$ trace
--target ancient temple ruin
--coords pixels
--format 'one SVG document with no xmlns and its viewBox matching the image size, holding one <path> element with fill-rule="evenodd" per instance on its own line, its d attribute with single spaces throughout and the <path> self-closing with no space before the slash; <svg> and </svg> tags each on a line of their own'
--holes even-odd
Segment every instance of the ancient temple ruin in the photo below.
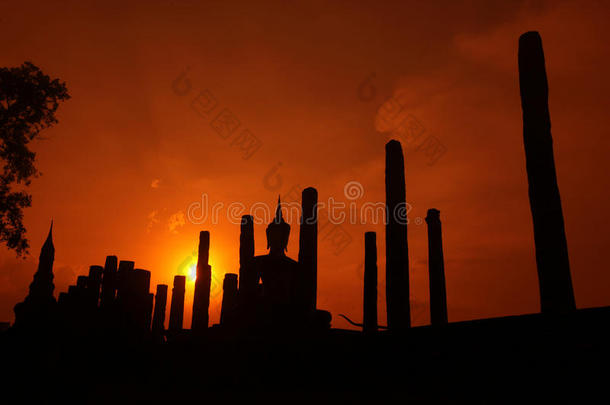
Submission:
<svg viewBox="0 0 610 405">
<path fill-rule="evenodd" d="M 15 306 L 15 328 L 34 326 L 48 327 L 59 321 L 65 325 L 95 327 L 126 332 L 128 336 L 151 337 L 158 343 L 190 333 L 201 338 L 211 329 L 229 334 L 246 334 L 280 330 L 305 332 L 330 330 L 331 314 L 317 307 L 318 244 L 318 191 L 311 187 L 302 190 L 297 261 L 286 254 L 292 226 L 285 221 L 279 196 L 273 218 L 266 228 L 267 254 L 255 256 L 254 221 L 251 215 L 243 215 L 239 231 L 239 269 L 225 273 L 220 322 L 210 326 L 209 312 L 212 269 L 209 261 L 210 231 L 200 231 L 191 327 L 188 332 L 183 325 L 186 279 L 184 275 L 175 275 L 171 294 L 168 328 L 164 325 L 169 286 L 159 284 L 154 295 L 150 290 L 151 271 L 136 268 L 134 261 L 107 256 L 104 265 L 91 265 L 87 275 L 78 276 L 76 283 L 60 294 L 56 303 L 54 296 L 52 226 L 41 250 L 38 267 L 25 300 Z M 522 35 L 519 42 L 519 75 L 523 116 L 523 133 L 542 313 L 571 313 L 575 308 L 561 204 L 555 171 L 548 104 L 548 87 L 541 38 L 536 32 Z M 361 324 L 346 319 L 372 334 L 383 328 L 400 335 L 411 330 L 409 288 L 409 260 L 405 168 L 402 145 L 396 140 L 390 140 L 385 147 L 386 230 L 385 235 L 387 326 L 377 324 L 377 238 L 375 233 L 367 232 L 364 239 L 363 320 Z M 449 323 L 440 211 L 429 208 L 426 220 L 428 227 L 428 259 L 431 323 L 433 327 Z"/>
</svg>

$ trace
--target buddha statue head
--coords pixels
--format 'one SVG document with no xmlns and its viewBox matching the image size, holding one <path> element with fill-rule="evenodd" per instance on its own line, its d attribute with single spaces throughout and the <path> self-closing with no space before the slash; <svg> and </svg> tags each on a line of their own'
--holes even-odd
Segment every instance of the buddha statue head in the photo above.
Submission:
<svg viewBox="0 0 610 405">
<path fill-rule="evenodd" d="M 285 222 L 282 216 L 281 205 L 280 199 L 278 195 L 278 205 L 277 205 L 275 217 L 268 226 L 266 231 L 267 239 L 267 248 L 270 249 L 270 254 L 276 254 L 283 255 L 286 250 L 290 232 L 290 225 Z"/>
</svg>

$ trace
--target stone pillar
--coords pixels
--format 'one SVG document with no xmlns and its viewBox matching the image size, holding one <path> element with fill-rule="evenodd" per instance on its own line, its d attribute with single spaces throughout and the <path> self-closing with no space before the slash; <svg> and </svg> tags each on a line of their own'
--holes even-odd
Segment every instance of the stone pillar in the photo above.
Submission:
<svg viewBox="0 0 610 405">
<path fill-rule="evenodd" d="M 116 277 L 116 305 L 114 314 L 117 325 L 123 328 L 130 326 L 131 322 L 129 310 L 130 304 L 130 283 L 129 281 L 131 274 L 134 270 L 135 263 L 132 261 L 125 261 L 123 260 L 119 262 Z"/>
<path fill-rule="evenodd" d="M 520 87 L 523 116 L 523 134 L 529 190 L 529 198 L 533 221 L 535 247 L 541 302 L 541 312 L 546 313 L 560 313 L 575 310 L 575 301 L 571 278 L 561 201 L 557 182 L 553 151 L 548 100 L 548 86 L 541 38 L 538 32 L 527 32 L 520 37 L 518 56 Z"/>
<path fill-rule="evenodd" d="M 238 282 L 238 275 L 233 273 L 227 273 L 224 278 L 223 285 L 223 294 L 220 319 L 220 324 L 226 324 L 228 319 L 230 320 L 233 312 L 236 307 L 237 302 Z"/>
<path fill-rule="evenodd" d="M 87 283 L 88 298 L 90 299 L 90 305 L 94 307 L 98 307 L 100 293 L 100 289 L 102 282 L 103 267 L 94 265 L 89 267 L 89 273 Z"/>
<path fill-rule="evenodd" d="M 130 274 L 134 275 L 129 279 L 133 280 L 133 284 L 131 288 L 135 293 L 140 296 L 144 296 L 149 293 L 150 287 L 150 283 L 151 275 L 150 271 L 142 269 L 136 269 Z"/>
<path fill-rule="evenodd" d="M 156 288 L 156 292 L 154 302 L 154 309 L 152 327 L 152 331 L 153 337 L 156 342 L 163 342 L 164 332 L 165 317 L 167 298 L 168 286 L 163 284 L 158 284 Z"/>
<path fill-rule="evenodd" d="M 128 278 L 129 282 L 130 299 L 129 300 L 131 304 L 130 312 L 133 314 L 132 317 L 134 325 L 139 329 L 144 330 L 149 330 L 150 328 L 152 313 L 152 296 L 149 292 L 150 286 L 150 279 L 151 275 L 149 271 L 142 269 L 134 269 Z"/>
<path fill-rule="evenodd" d="M 87 288 L 88 280 L 88 276 L 80 275 L 81 276 L 77 276 L 77 282 L 76 284 L 77 288 L 82 289 L 84 289 L 83 290 Z"/>
<path fill-rule="evenodd" d="M 377 294 L 378 278 L 377 257 L 376 232 L 365 232 L 365 257 L 364 280 L 363 319 L 363 332 L 369 333 L 378 331 L 377 310 Z"/>
<path fill-rule="evenodd" d="M 302 303 L 304 311 L 309 312 L 315 311 L 317 304 L 317 236 L 318 229 L 317 222 L 317 210 L 318 194 L 315 188 L 310 187 L 303 190 L 302 195 L 302 215 L 300 225 L 298 262 L 299 262 L 299 271 L 302 276 L 298 279 L 299 284 L 300 296 L 298 302 Z"/>
<path fill-rule="evenodd" d="M 144 310 L 145 311 L 144 316 L 144 328 L 146 331 L 150 331 L 151 327 L 153 312 L 154 299 L 155 295 L 153 293 L 149 293 L 146 295 L 145 304 L 146 304 Z"/>
<path fill-rule="evenodd" d="M 245 215 L 241 217 L 240 238 L 240 243 L 239 258 L 240 262 L 239 277 L 239 290 L 244 292 L 249 291 L 255 291 L 258 281 L 253 277 L 251 265 L 254 255 L 255 250 L 254 239 L 253 218 L 249 215 Z"/>
<path fill-rule="evenodd" d="M 426 220 L 428 231 L 428 255 L 429 277 L 430 304 L 431 322 L 432 325 L 443 325 L 448 323 L 446 291 L 444 268 L 444 262 L 442 242 L 442 236 L 440 216 L 440 211 L 433 209 L 429 209 L 427 213 Z"/>
<path fill-rule="evenodd" d="M 117 273 L 116 285 L 117 289 L 117 293 L 116 297 L 120 300 L 123 291 L 126 286 L 127 282 L 128 274 L 134 269 L 135 263 L 132 261 L 123 261 L 123 260 L 119 262 Z"/>
<path fill-rule="evenodd" d="M 73 285 L 70 285 L 68 288 L 68 295 L 73 301 L 77 300 L 78 296 L 78 290 L 77 286 Z"/>
<path fill-rule="evenodd" d="M 122 313 L 123 325 L 129 329 L 140 332 L 141 331 L 150 329 L 150 321 L 152 309 L 149 295 L 150 281 L 150 272 L 142 269 L 126 270 L 124 266 L 123 271 L 120 277 L 121 282 L 120 295 L 120 308 Z M 121 271 L 121 264 L 119 268 Z"/>
<path fill-rule="evenodd" d="M 81 325 L 82 320 L 79 316 L 79 312 L 81 312 L 82 308 L 80 297 L 79 289 L 74 285 L 68 286 L 67 299 L 67 318 L 69 321 L 67 326 L 70 328 L 75 328 Z"/>
<path fill-rule="evenodd" d="M 78 327 L 88 327 L 91 315 L 89 311 L 89 301 L 87 288 L 88 280 L 88 276 L 80 275 L 77 279 L 76 285 L 74 289 L 74 297 L 76 318 L 76 322 L 79 323 Z"/>
<path fill-rule="evenodd" d="M 199 238 L 199 247 L 197 269 L 197 277 L 195 282 L 195 286 L 193 304 L 192 323 L 191 330 L 195 332 L 206 331 L 209 321 L 209 301 L 211 282 L 211 267 L 209 264 L 209 257 L 210 235 L 208 231 L 201 231 Z"/>
<path fill-rule="evenodd" d="M 180 332 L 183 328 L 184 302 L 186 277 L 178 275 L 174 277 L 170 309 L 169 330 L 171 332 Z"/>
<path fill-rule="evenodd" d="M 386 197 L 386 213 L 387 217 L 386 232 L 386 291 L 388 328 L 393 331 L 400 331 L 410 327 L 409 276 L 408 248 L 407 235 L 407 216 L 408 206 L 406 202 L 404 163 L 402 148 L 400 142 L 392 140 L 386 144 L 386 162 L 385 175 Z"/>
<path fill-rule="evenodd" d="M 111 305 L 115 298 L 116 290 L 117 267 L 118 263 L 116 256 L 107 256 L 105 264 L 103 271 L 102 286 L 101 299 L 100 305 L 102 308 L 107 307 Z"/>
</svg>

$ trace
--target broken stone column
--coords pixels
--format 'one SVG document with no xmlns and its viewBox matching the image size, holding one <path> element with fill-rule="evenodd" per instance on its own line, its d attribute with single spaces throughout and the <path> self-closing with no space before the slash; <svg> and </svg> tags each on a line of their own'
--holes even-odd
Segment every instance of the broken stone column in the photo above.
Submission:
<svg viewBox="0 0 610 405">
<path fill-rule="evenodd" d="M 150 272 L 143 269 L 136 269 L 130 270 L 132 262 L 128 265 L 121 266 L 123 262 L 119 265 L 120 275 L 120 295 L 118 299 L 120 310 L 121 322 L 124 328 L 130 331 L 139 333 L 150 329 L 150 321 L 152 309 L 152 303 L 149 296 L 150 280 Z"/>
<path fill-rule="evenodd" d="M 77 286 L 73 285 L 70 285 L 68 288 L 68 295 L 72 301 L 73 301 L 77 300 L 78 296 L 78 290 Z"/>
<path fill-rule="evenodd" d="M 440 211 L 433 209 L 429 209 L 427 213 L 426 220 L 428 231 L 428 255 L 429 277 L 430 305 L 431 325 L 443 325 L 448 323 L 446 291 L 444 268 L 444 262 L 442 242 L 442 236 L 440 216 Z"/>
<path fill-rule="evenodd" d="M 114 320 L 119 327 L 126 328 L 130 326 L 131 322 L 129 310 L 130 305 L 130 285 L 129 281 L 131 274 L 134 270 L 135 263 L 132 261 L 121 260 L 118 265 L 116 276 L 116 296 L 113 314 Z"/>
<path fill-rule="evenodd" d="M 129 304 L 129 309 L 134 327 L 141 330 L 149 330 L 150 328 L 152 313 L 152 298 L 153 298 L 149 292 L 150 285 L 151 272 L 143 269 L 136 269 L 130 272 L 127 278 L 128 282 L 128 286 L 129 296 L 128 300 Z"/>
<path fill-rule="evenodd" d="M 193 306 L 192 323 L 191 330 L 195 332 L 200 332 L 207 329 L 209 321 L 209 301 L 211 282 L 211 267 L 209 264 L 209 256 L 210 236 L 208 231 L 201 231 L 199 239 L 199 247 L 197 269 L 197 277 L 195 283 Z"/>
<path fill-rule="evenodd" d="M 409 276 L 408 248 L 407 235 L 407 218 L 408 206 L 406 202 L 404 163 L 402 148 L 400 142 L 392 140 L 386 144 L 386 162 L 385 175 L 386 197 L 386 213 L 387 217 L 386 230 L 386 291 L 388 328 L 393 331 L 400 331 L 410 327 Z"/>
<path fill-rule="evenodd" d="M 77 276 L 77 282 L 76 284 L 77 288 L 82 289 L 86 289 L 88 282 L 88 276 L 80 275 L 81 276 Z"/>
<path fill-rule="evenodd" d="M 541 312 L 546 313 L 561 313 L 575 310 L 575 301 L 571 278 L 561 201 L 558 187 L 554 160 L 548 99 L 548 87 L 544 55 L 541 38 L 538 32 L 528 32 L 520 36 L 518 58 L 521 100 L 523 115 L 523 134 L 529 190 L 529 198 L 533 221 L 535 247 L 541 303 Z"/>
<path fill-rule="evenodd" d="M 120 261 L 118 266 L 116 283 L 117 289 L 116 296 L 119 301 L 124 290 L 127 284 L 127 279 L 130 272 L 133 271 L 135 264 L 133 261 Z"/>
<path fill-rule="evenodd" d="M 144 296 L 148 294 L 150 289 L 150 283 L 151 275 L 150 271 L 142 269 L 136 269 L 131 273 L 132 277 L 127 278 L 133 282 L 133 285 L 130 285 L 130 289 L 136 294 L 140 296 Z"/>
<path fill-rule="evenodd" d="M 78 288 L 74 285 L 70 285 L 68 288 L 67 295 L 62 300 L 64 304 L 62 306 L 62 310 L 65 323 L 64 326 L 69 329 L 78 328 L 82 325 L 82 318 L 79 316 L 82 311 L 82 305 L 79 298 L 79 292 Z"/>
<path fill-rule="evenodd" d="M 298 262 L 299 262 L 299 271 L 301 275 L 298 280 L 299 284 L 300 297 L 298 297 L 298 302 L 304 307 L 300 308 L 305 312 L 314 312 L 317 306 L 317 233 L 318 229 L 317 222 L 317 210 L 318 194 L 315 188 L 310 187 L 302 190 L 302 213 L 300 225 Z"/>
<path fill-rule="evenodd" d="M 183 328 L 184 302 L 186 277 L 178 275 L 174 277 L 174 278 L 170 308 L 169 331 L 172 332 L 180 332 Z"/>
<path fill-rule="evenodd" d="M 223 295 L 221 307 L 220 324 L 223 325 L 227 323 L 227 320 L 230 320 L 237 303 L 238 283 L 238 275 L 233 273 L 227 273 L 224 278 L 223 285 Z"/>
<path fill-rule="evenodd" d="M 115 299 L 116 292 L 117 270 L 118 261 L 116 256 L 107 256 L 106 258 L 105 265 L 103 270 L 102 287 L 100 307 L 104 308 L 110 306 Z"/>
<path fill-rule="evenodd" d="M 376 232 L 365 232 L 365 254 L 363 312 L 363 333 L 370 333 L 378 331 L 377 310 L 377 282 L 378 276 L 377 259 Z"/>
<path fill-rule="evenodd" d="M 168 286 L 164 284 L 158 284 L 156 288 L 156 292 L 154 300 L 154 308 L 152 326 L 152 332 L 154 340 L 159 343 L 163 342 L 164 334 L 165 315 L 166 309 Z"/>
<path fill-rule="evenodd" d="M 88 276 L 81 275 L 77 277 L 76 285 L 71 289 L 70 286 L 68 291 L 71 295 L 74 308 L 73 315 L 74 313 L 74 323 L 78 324 L 73 326 L 80 329 L 85 329 L 89 328 L 92 316 L 90 303 L 91 301 L 88 295 L 87 285 L 88 283 Z"/>
<path fill-rule="evenodd" d="M 89 273 L 87 283 L 88 298 L 92 307 L 98 307 L 100 292 L 102 281 L 103 267 L 96 265 L 94 265 L 89 267 Z"/>
</svg>

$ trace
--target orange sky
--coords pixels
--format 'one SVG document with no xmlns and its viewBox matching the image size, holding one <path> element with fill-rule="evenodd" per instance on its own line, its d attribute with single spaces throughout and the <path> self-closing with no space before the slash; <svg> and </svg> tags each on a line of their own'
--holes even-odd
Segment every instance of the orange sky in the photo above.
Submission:
<svg viewBox="0 0 610 405">
<path fill-rule="evenodd" d="M 72 98 L 59 109 L 59 124 L 34 145 L 42 176 L 32 182 L 33 206 L 24 213 L 32 254 L 25 262 L 4 248 L 0 248 L 0 320 L 13 320 L 13 305 L 25 297 L 51 217 L 54 225 L 56 293 L 63 291 L 93 264 L 102 264 L 109 253 L 152 271 L 152 283 L 170 283 L 174 275 L 186 272 L 200 230 L 211 231 L 211 260 L 215 281 L 238 268 L 239 225 L 231 224 L 221 213 L 219 223 L 192 224 L 186 217 L 188 207 L 205 193 L 211 203 L 273 204 L 278 194 L 287 195 L 293 186 L 316 186 L 322 200 L 349 201 L 344 194 L 345 183 L 357 181 L 365 192 L 355 203 L 384 202 L 384 145 L 392 136 L 383 125 L 383 102 L 393 95 L 400 98 L 407 114 L 447 149 L 432 166 L 424 152 L 405 146 L 407 200 L 411 205 L 409 235 L 410 274 L 414 325 L 429 322 L 426 229 L 419 221 L 431 206 L 440 209 L 443 222 L 449 321 L 538 311 L 538 291 L 522 141 L 516 53 L 518 35 L 530 29 L 541 31 L 547 60 L 555 151 L 577 306 L 610 305 L 610 275 L 602 255 L 608 247 L 610 214 L 606 208 L 610 188 L 607 96 L 610 92 L 607 20 L 610 16 L 605 3 L 572 1 L 494 3 L 479 1 L 433 5 L 422 2 L 301 2 L 297 5 L 284 2 L 116 1 L 2 2 L 0 22 L 0 66 L 16 66 L 29 59 L 47 73 L 65 80 Z M 362 272 L 364 231 L 378 231 L 380 323 L 385 323 L 384 226 L 358 223 L 341 226 L 353 241 L 337 255 L 328 239 L 319 243 L 318 306 L 333 312 L 333 327 L 349 326 L 335 315 L 344 313 L 359 321 L 362 316 Z M 224 140 L 209 123 L 226 107 L 263 144 L 248 160 L 230 138 Z M 200 116 L 191 106 L 192 98 L 206 89 L 219 103 L 209 116 Z M 171 84 L 186 69 L 192 88 L 189 94 L 180 97 Z M 255 226 L 256 254 L 265 254 L 265 225 Z M 299 226 L 293 220 L 288 255 L 297 258 Z M 211 321 L 217 322 L 221 295 L 216 287 L 212 293 Z M 188 284 L 185 327 L 190 323 L 193 282 Z"/>
</svg>

